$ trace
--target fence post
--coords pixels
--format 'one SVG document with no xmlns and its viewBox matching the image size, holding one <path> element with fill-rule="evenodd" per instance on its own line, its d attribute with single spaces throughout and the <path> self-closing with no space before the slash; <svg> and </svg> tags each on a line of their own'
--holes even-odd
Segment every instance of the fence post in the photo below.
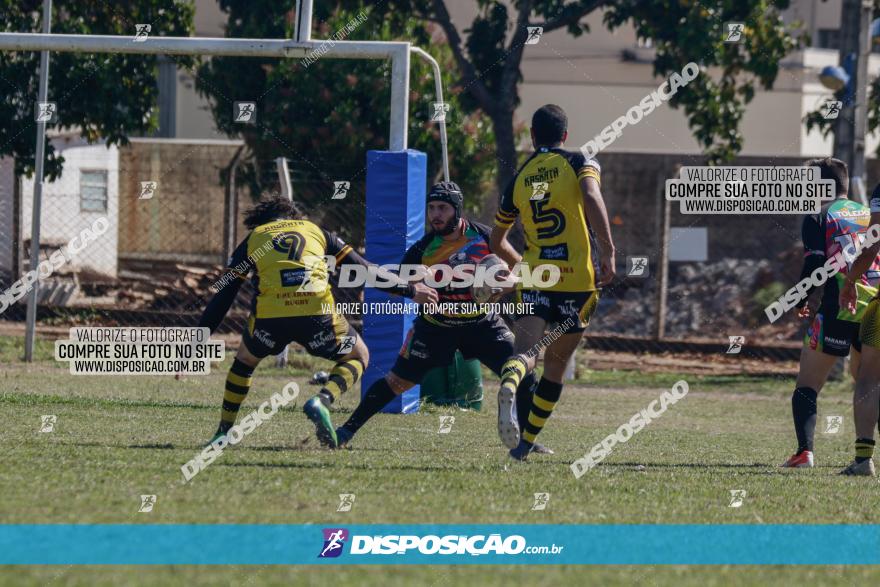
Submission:
<svg viewBox="0 0 880 587">
<path fill-rule="evenodd" d="M 37 136 L 35 170 L 35 180 L 32 207 L 31 243 L 30 263 L 31 270 L 37 272 L 39 264 L 41 203 L 44 179 L 46 125 L 49 121 L 41 122 L 37 121 Z M 37 309 L 39 284 L 39 274 L 33 284 L 28 297 L 26 319 L 25 344 L 25 362 L 32 362 L 35 340 L 35 325 Z M 38 91 L 38 102 L 43 103 L 47 102 L 49 70 L 49 50 L 41 51 L 39 84 Z M 51 14 L 52 4 L 51 0 L 43 0 L 43 16 L 42 33 L 48 35 L 51 31 Z M 39 106 L 35 110 L 36 117 Z"/>
<path fill-rule="evenodd" d="M 236 246 L 237 204 L 236 174 L 240 161 L 241 155 L 245 147 L 243 144 L 236 151 L 228 167 L 226 190 L 224 238 L 224 258 L 230 258 Z"/>
<path fill-rule="evenodd" d="M 668 266 L 669 240 L 671 213 L 671 203 L 665 199 L 665 174 L 658 174 L 658 189 L 661 200 L 658 209 L 660 252 L 659 250 L 654 333 L 654 339 L 658 341 L 665 337 L 666 314 L 668 280 Z M 677 166 L 674 172 L 677 176 L 679 166 Z"/>
</svg>

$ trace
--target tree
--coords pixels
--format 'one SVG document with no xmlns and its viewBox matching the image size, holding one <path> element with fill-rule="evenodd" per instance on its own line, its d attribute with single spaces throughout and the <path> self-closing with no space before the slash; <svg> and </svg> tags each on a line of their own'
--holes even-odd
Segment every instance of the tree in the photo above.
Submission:
<svg viewBox="0 0 880 587">
<path fill-rule="evenodd" d="M 57 52 L 51 53 L 48 100 L 56 103 L 58 118 L 49 128 L 79 128 L 81 136 L 92 142 L 103 140 L 108 144 L 127 144 L 127 135 L 147 135 L 158 128 L 157 103 L 157 55 L 95 54 Z M 52 20 L 52 33 L 68 34 L 135 35 L 136 24 L 151 24 L 151 36 L 189 36 L 193 30 L 194 5 L 163 0 L 131 0 L 123 4 L 96 0 L 54 1 Z M 35 170 L 35 108 L 38 96 L 39 52 L 2 52 L 0 56 L 0 86 L 4 87 L 5 99 L 0 104 L 0 156 L 14 156 L 16 173 L 30 175 Z M 42 1 L 38 0 L 0 0 L 3 32 L 40 32 Z M 46 175 L 51 182 L 60 175 L 64 160 L 46 140 Z M 173 57 L 180 67 L 192 67 L 195 61 L 192 57 Z"/>
<path fill-rule="evenodd" d="M 676 94 L 669 103 L 673 107 L 683 106 L 694 135 L 712 163 L 731 159 L 743 146 L 739 128 L 745 105 L 753 99 L 756 83 L 767 89 L 771 88 L 778 72 L 778 62 L 799 43 L 784 27 L 779 12 L 788 7 L 788 0 L 535 0 L 476 0 L 479 12 L 465 33 L 470 33 L 465 41 L 450 17 L 446 0 L 389 0 L 380 3 L 388 17 L 405 14 L 409 18 L 415 16 L 435 22 L 443 29 L 458 66 L 458 84 L 491 119 L 496 136 L 497 188 L 502 190 L 516 171 L 517 161 L 514 113 L 519 101 L 518 85 L 522 78 L 520 67 L 529 27 L 543 27 L 543 34 L 563 28 L 576 38 L 590 31 L 584 19 L 597 10 L 604 10 L 604 24 L 612 30 L 630 22 L 640 37 L 652 39 L 656 48 L 654 73 L 663 77 L 682 70 L 685 64 L 694 61 L 704 69 L 717 68 L 719 75 L 701 75 Z M 744 41 L 738 44 L 724 43 L 726 22 L 745 22 Z"/>
<path fill-rule="evenodd" d="M 311 214 L 357 243 L 363 239 L 364 208 L 350 203 L 362 203 L 367 149 L 387 149 L 390 115 L 390 63 L 376 60 L 344 60 L 322 57 L 313 62 L 296 59 L 217 57 L 201 66 L 196 82 L 197 91 L 210 98 L 212 113 L 219 130 L 231 136 L 241 136 L 250 151 L 236 176 L 249 185 L 254 196 L 275 188 L 276 175 L 271 160 L 282 155 L 290 159 L 294 177 L 302 183 L 293 185 L 297 201 L 305 205 Z M 456 131 L 449 133 L 450 176 L 464 188 L 466 196 L 479 196 L 485 183 L 491 182 L 492 156 L 485 146 L 494 144 L 490 120 L 477 110 L 462 117 L 459 96 L 447 90 L 452 84 L 453 59 L 448 46 L 433 41 L 423 23 L 413 19 L 385 18 L 374 9 L 354 1 L 348 8 L 322 1 L 315 6 L 314 40 L 328 39 L 351 23 L 361 22 L 344 38 L 350 40 L 409 40 L 432 53 L 444 72 L 445 101 L 450 103 L 457 122 Z M 439 127 L 429 120 L 435 91 L 432 70 L 414 56 L 411 69 L 409 132 L 410 147 L 427 153 L 429 182 L 442 178 Z M 292 38 L 294 0 L 221 0 L 221 8 L 228 13 L 227 37 Z M 232 101 L 256 101 L 258 124 L 244 125 L 234 121 Z M 349 180 L 352 187 L 344 205 L 327 205 L 334 180 Z M 465 197 L 472 211 L 483 198 Z"/>
</svg>

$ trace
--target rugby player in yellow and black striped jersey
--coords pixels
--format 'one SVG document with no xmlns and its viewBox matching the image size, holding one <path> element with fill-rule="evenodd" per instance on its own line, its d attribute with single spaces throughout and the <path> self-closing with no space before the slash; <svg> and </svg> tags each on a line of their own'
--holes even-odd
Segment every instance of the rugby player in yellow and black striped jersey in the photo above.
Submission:
<svg viewBox="0 0 880 587">
<path fill-rule="evenodd" d="M 222 282 L 198 324 L 214 331 L 222 321 L 232 304 L 242 283 L 250 272 L 255 292 L 252 302 L 251 315 L 242 336 L 242 342 L 227 378 L 219 427 L 211 442 L 225 435 L 234 424 L 241 404 L 249 391 L 254 370 L 262 359 L 271 354 L 278 354 L 291 342 L 298 342 L 312 355 L 336 361 L 328 381 L 316 396 L 305 403 L 304 412 L 315 424 L 319 436 L 334 434 L 327 407 L 358 380 L 368 364 L 368 351 L 362 339 L 342 315 L 335 313 L 333 296 L 327 283 L 329 270 L 324 256 L 333 256 L 337 267 L 353 263 L 368 266 L 368 262 L 335 235 L 302 218 L 295 204 L 285 198 L 273 197 L 259 203 L 246 214 L 245 224 L 251 231 L 235 250 L 228 263 L 230 283 Z M 398 283 L 387 291 L 408 297 L 430 289 L 420 284 L 407 284 L 389 272 L 381 271 L 384 277 Z"/>
<path fill-rule="evenodd" d="M 609 283 L 614 274 L 614 248 L 607 214 L 600 190 L 600 168 L 597 160 L 562 149 L 567 136 L 567 116 L 558 105 L 546 105 L 536 111 L 532 119 L 531 135 L 535 151 L 523 165 L 502 195 L 490 241 L 491 249 L 504 259 L 511 268 L 522 260 L 532 268 L 548 262 L 560 269 L 560 281 L 548 287 L 517 288 L 518 301 L 533 304 L 534 315 L 518 317 L 515 323 L 516 354 L 505 363 L 499 395 L 498 429 L 502 440 L 516 460 L 525 460 L 561 395 L 563 376 L 568 360 L 576 349 L 598 300 L 597 287 Z M 539 343 L 548 324 L 557 323 L 564 332 L 546 348 L 543 375 L 533 395 L 531 411 L 521 433 L 513 412 L 516 391 L 521 381 L 535 366 Z M 508 232 L 517 218 L 521 221 L 527 243 L 522 257 L 507 241 Z M 593 235 L 599 240 L 599 276 L 593 259 Z"/>
</svg>

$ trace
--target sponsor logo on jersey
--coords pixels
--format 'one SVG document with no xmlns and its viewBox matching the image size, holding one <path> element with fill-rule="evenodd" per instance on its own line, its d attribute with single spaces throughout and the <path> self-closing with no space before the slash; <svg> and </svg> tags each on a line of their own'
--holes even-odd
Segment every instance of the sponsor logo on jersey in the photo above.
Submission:
<svg viewBox="0 0 880 587">
<path fill-rule="evenodd" d="M 559 177 L 560 172 L 558 167 L 545 168 L 545 167 L 539 165 L 537 173 L 524 178 L 524 186 L 529 187 L 536 183 L 546 183 L 544 191 L 549 191 L 549 184 L 555 179 Z"/>
<path fill-rule="evenodd" d="M 859 210 L 855 210 L 843 208 L 833 211 L 831 214 L 847 218 L 858 218 L 865 217 L 865 218 L 869 215 L 867 209 Z"/>
<path fill-rule="evenodd" d="M 550 246 L 542 246 L 540 250 L 539 258 L 546 260 L 569 260 L 568 248 L 566 243 L 562 243 L 562 244 Z"/>
<path fill-rule="evenodd" d="M 308 281 L 309 270 L 302 268 L 297 269 L 289 269 L 281 270 L 280 274 L 282 286 L 288 287 L 289 286 L 298 286 Z"/>
</svg>

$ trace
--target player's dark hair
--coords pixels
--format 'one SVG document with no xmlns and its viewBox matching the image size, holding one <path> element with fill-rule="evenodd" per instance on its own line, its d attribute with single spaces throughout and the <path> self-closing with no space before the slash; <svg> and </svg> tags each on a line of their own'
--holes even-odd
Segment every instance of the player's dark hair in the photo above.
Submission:
<svg viewBox="0 0 880 587">
<path fill-rule="evenodd" d="M 567 116 L 562 108 L 553 104 L 548 104 L 538 109 L 533 115 L 532 120 L 532 129 L 534 132 L 536 146 L 550 146 L 558 144 L 563 140 L 563 136 L 567 129 Z"/>
<path fill-rule="evenodd" d="M 823 158 L 815 158 L 807 161 L 804 166 L 811 167 L 819 167 L 821 174 L 821 179 L 829 179 L 834 180 L 836 197 L 842 197 L 848 193 L 849 180 L 847 164 L 841 160 L 831 157 L 825 157 Z"/>
<path fill-rule="evenodd" d="M 244 219 L 245 226 L 250 230 L 278 219 L 299 219 L 303 217 L 303 214 L 299 207 L 292 201 L 280 195 L 273 195 L 262 199 L 250 209 L 245 212 Z"/>
</svg>

